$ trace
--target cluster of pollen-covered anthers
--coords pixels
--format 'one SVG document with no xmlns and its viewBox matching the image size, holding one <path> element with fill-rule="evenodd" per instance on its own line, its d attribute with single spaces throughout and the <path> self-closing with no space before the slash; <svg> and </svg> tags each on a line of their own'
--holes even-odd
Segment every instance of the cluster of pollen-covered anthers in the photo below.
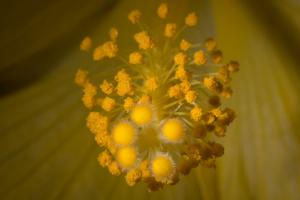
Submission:
<svg viewBox="0 0 300 200">
<path fill-rule="evenodd" d="M 204 41 L 203 44 L 193 43 L 181 37 L 181 32 L 187 28 L 197 26 L 198 18 L 195 12 L 187 14 L 183 27 L 179 29 L 175 23 L 166 23 L 161 38 L 154 38 L 151 33 L 144 29 L 141 20 L 142 13 L 138 10 L 134 10 L 127 15 L 130 22 L 139 26 L 141 30 L 133 36 L 138 46 L 137 50 L 129 54 L 127 59 L 119 55 L 118 41 L 118 32 L 117 28 L 112 28 L 109 33 L 110 40 L 93 49 L 93 61 L 115 58 L 124 64 L 124 68 L 117 71 L 115 76 L 100 81 L 97 85 L 90 80 L 87 71 L 80 69 L 77 73 L 75 79 L 76 84 L 83 88 L 84 94 L 82 98 L 83 103 L 88 109 L 92 110 L 87 117 L 87 126 L 94 135 L 98 145 L 106 149 L 99 154 L 98 160 L 101 166 L 107 167 L 111 174 L 116 176 L 124 174 L 127 183 L 132 186 L 140 181 L 144 181 L 152 191 L 162 188 L 166 184 L 171 185 L 176 184 L 179 180 L 180 175 L 187 175 L 191 169 L 196 167 L 200 164 L 209 167 L 215 167 L 215 159 L 223 155 L 224 149 L 222 145 L 213 141 L 218 137 L 224 136 L 228 125 L 233 121 L 235 114 L 233 110 L 221 107 L 221 100 L 231 98 L 232 91 L 229 85 L 232 73 L 238 71 L 239 66 L 237 62 L 231 61 L 226 64 L 222 64 L 223 54 L 217 47 L 215 40 L 210 38 Z M 162 2 L 157 9 L 157 16 L 165 21 L 168 15 L 168 5 Z M 80 46 L 81 50 L 88 52 L 93 48 L 91 37 L 85 37 Z M 158 41 L 164 37 L 162 46 Z"/>
</svg>

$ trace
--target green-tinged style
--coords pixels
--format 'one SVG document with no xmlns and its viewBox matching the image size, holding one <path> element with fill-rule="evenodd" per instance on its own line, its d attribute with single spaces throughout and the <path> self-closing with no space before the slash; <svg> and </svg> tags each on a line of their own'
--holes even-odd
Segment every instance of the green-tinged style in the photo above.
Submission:
<svg viewBox="0 0 300 200">
<path fill-rule="evenodd" d="M 81 3 L 66 0 L 41 2 L 32 0 L 26 3 L 12 1 L 1 7 L 1 15 L 7 15 L 1 18 L 0 67 L 0 199 L 186 199 L 299 199 L 300 177 L 299 126 L 300 113 L 299 104 L 300 88 L 299 59 L 296 52 L 299 47 L 299 3 L 292 0 L 279 1 L 237 0 L 190 0 L 166 1 L 170 7 L 170 14 L 175 23 L 179 23 L 191 9 L 199 14 L 199 26 L 186 35 L 190 40 L 201 41 L 208 37 L 214 37 L 224 53 L 225 62 L 235 58 L 240 64 L 240 71 L 234 78 L 233 83 L 234 97 L 227 105 L 236 111 L 238 117 L 226 133 L 226 137 L 222 138 L 225 154 L 217 160 L 216 169 L 199 168 L 195 169 L 175 186 L 167 186 L 161 191 L 149 193 L 145 185 L 139 184 L 130 188 L 122 178 L 111 176 L 107 170 L 100 167 L 96 159 L 100 151 L 85 125 L 88 112 L 84 109 L 80 100 L 82 94 L 73 83 L 74 75 L 78 68 L 86 67 L 99 73 L 92 78 L 104 79 L 115 75 L 115 69 L 106 62 L 97 64 L 79 51 L 78 45 L 86 35 L 90 35 L 99 45 L 107 36 L 107 31 L 112 25 L 119 28 L 122 49 L 129 47 L 132 34 L 128 23 L 124 23 L 127 13 L 134 8 L 139 8 L 150 26 L 157 24 L 153 16 L 160 1 L 125 0 L 121 1 L 93 1 Z M 277 16 L 274 21 L 271 15 Z"/>
</svg>

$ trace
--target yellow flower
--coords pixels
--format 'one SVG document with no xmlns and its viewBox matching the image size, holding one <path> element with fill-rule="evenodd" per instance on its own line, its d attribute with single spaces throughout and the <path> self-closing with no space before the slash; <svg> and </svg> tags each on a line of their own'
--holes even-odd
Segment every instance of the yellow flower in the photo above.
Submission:
<svg viewBox="0 0 300 200">
<path fill-rule="evenodd" d="M 138 49 L 133 50 L 123 58 L 116 42 L 118 35 L 118 29 L 114 28 L 109 31 L 110 40 L 105 42 L 94 50 L 93 59 L 99 61 L 105 58 L 114 58 L 114 64 L 120 62 L 120 67 L 114 76 L 100 81 L 101 94 L 97 94 L 97 89 L 88 78 L 93 78 L 93 82 L 99 80 L 83 69 L 78 70 L 75 76 L 75 83 L 84 89 L 83 101 L 85 106 L 90 109 L 99 109 L 98 104 L 102 108 L 101 112 L 91 110 L 87 119 L 87 127 L 95 136 L 96 144 L 106 149 L 98 157 L 100 165 L 107 168 L 112 175 L 124 175 L 127 185 L 132 186 L 141 181 L 146 183 L 150 191 L 160 190 L 165 185 L 175 185 L 180 179 L 180 175 L 187 175 L 191 169 L 201 165 L 207 167 L 216 167 L 216 157 L 223 155 L 224 149 L 218 144 L 205 138 L 211 133 L 218 137 L 224 137 L 227 129 L 235 117 L 234 111 L 228 108 L 222 109 L 221 98 L 229 98 L 232 93 L 230 83 L 233 73 L 238 71 L 239 66 L 237 62 L 231 61 L 226 64 L 222 64 L 222 56 L 221 51 L 217 49 L 214 40 L 210 38 L 205 41 L 205 46 L 208 53 L 207 58 L 202 47 L 195 51 L 192 47 L 199 46 L 199 43 L 193 44 L 182 38 L 181 34 L 187 27 L 196 26 L 198 18 L 193 11 L 186 17 L 184 26 L 177 31 L 177 26 L 174 22 L 166 24 L 165 29 L 160 38 L 151 38 L 151 29 L 147 30 L 140 18 L 142 12 L 135 10 L 128 15 L 130 22 L 139 26 L 140 31 L 134 34 L 133 39 L 138 45 Z M 165 4 L 160 4 L 157 10 L 157 15 L 162 19 L 166 18 L 169 7 Z M 161 39 L 166 43 L 161 46 Z M 198 69 L 196 65 L 204 66 Z"/>
</svg>

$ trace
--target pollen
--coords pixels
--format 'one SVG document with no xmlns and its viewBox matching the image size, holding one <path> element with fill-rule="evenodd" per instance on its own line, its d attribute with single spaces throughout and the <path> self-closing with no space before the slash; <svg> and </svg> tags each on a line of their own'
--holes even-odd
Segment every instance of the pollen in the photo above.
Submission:
<svg viewBox="0 0 300 200">
<path fill-rule="evenodd" d="M 180 52 L 176 54 L 174 58 L 174 61 L 176 65 L 182 66 L 186 64 L 187 60 L 187 55 L 181 52 Z"/>
<path fill-rule="evenodd" d="M 127 97 L 124 101 L 124 102 L 123 106 L 125 111 L 129 112 L 134 106 L 135 104 L 134 99 L 130 98 L 132 97 Z"/>
<path fill-rule="evenodd" d="M 193 13 L 189 13 L 186 17 L 185 20 L 185 24 L 188 26 L 193 27 L 191 26 L 196 26 L 198 21 L 198 18 L 195 12 L 191 12 Z"/>
<path fill-rule="evenodd" d="M 180 48 L 182 51 L 186 51 L 190 49 L 192 45 L 191 43 L 184 39 L 182 39 L 180 43 Z"/>
<path fill-rule="evenodd" d="M 195 107 L 190 111 L 190 115 L 191 119 L 197 122 L 198 121 L 200 121 L 202 114 L 202 110 L 197 106 Z"/>
<path fill-rule="evenodd" d="M 153 43 L 148 33 L 149 32 L 143 31 L 140 32 L 135 34 L 134 37 L 135 40 L 138 44 L 140 49 L 146 50 L 151 48 L 153 47 Z"/>
<path fill-rule="evenodd" d="M 88 130 L 92 133 L 97 147 L 103 149 L 97 158 L 99 165 L 107 169 L 110 174 L 123 177 L 129 186 L 133 186 L 141 182 L 145 183 L 150 191 L 162 190 L 167 185 L 171 186 L 178 183 L 182 176 L 188 175 L 192 169 L 200 166 L 212 168 L 217 167 L 216 160 L 224 154 L 224 147 L 214 141 L 225 137 L 229 127 L 236 117 L 235 111 L 224 106 L 223 102 L 232 97 L 234 88 L 230 85 L 235 73 L 239 71 L 240 66 L 237 61 L 227 60 L 218 46 L 216 40 L 210 37 L 200 42 L 196 37 L 194 42 L 188 36 L 193 34 L 185 32 L 193 30 L 187 28 L 197 26 L 198 18 L 196 12 L 191 12 L 181 21 L 168 14 L 171 12 L 166 3 L 161 3 L 153 12 L 153 16 L 157 15 L 159 19 L 154 19 L 156 24 L 147 24 L 142 17 L 142 12 L 137 9 L 132 10 L 128 15 L 129 22 L 136 26 L 132 35 L 128 37 L 129 29 L 113 27 L 107 31 L 106 38 L 98 38 L 94 41 L 102 40 L 95 47 L 90 36 L 84 38 L 80 44 L 80 52 L 83 57 L 95 61 L 92 66 L 88 66 L 89 61 L 82 63 L 75 75 L 74 82 L 82 91 L 81 99 L 88 112 L 86 123 Z M 118 35 L 123 35 L 128 41 L 125 49 L 118 45 L 124 43 Z M 99 62 L 102 68 L 95 67 Z"/>
<path fill-rule="evenodd" d="M 141 64 L 142 64 L 142 60 L 143 58 L 141 53 L 139 52 L 134 52 L 130 54 L 129 57 L 129 63 L 134 65 Z"/>
<path fill-rule="evenodd" d="M 133 24 L 137 24 L 139 21 L 142 14 L 139 10 L 135 9 L 136 10 L 131 11 L 128 16 L 129 21 Z"/>
<path fill-rule="evenodd" d="M 196 99 L 197 98 L 197 94 L 196 91 L 190 90 L 187 92 L 186 91 L 185 98 L 185 99 L 187 102 L 188 103 L 192 104 Z"/>
<path fill-rule="evenodd" d="M 165 121 L 161 128 L 161 136 L 163 139 L 165 141 L 169 143 L 181 143 L 185 135 L 185 129 L 183 124 L 180 120 L 175 118 L 172 118 Z"/>
<path fill-rule="evenodd" d="M 110 29 L 109 34 L 110 38 L 112 41 L 116 41 L 117 37 L 118 39 L 118 33 L 119 35 L 117 28 L 114 28 L 114 27 Z"/>
<path fill-rule="evenodd" d="M 194 63 L 197 65 L 202 65 L 206 63 L 206 60 L 204 52 L 201 50 L 200 50 L 194 53 Z"/>
<path fill-rule="evenodd" d="M 94 49 L 93 56 L 93 60 L 97 61 L 101 60 L 105 57 L 105 53 L 102 46 L 98 46 L 98 47 Z"/>
<path fill-rule="evenodd" d="M 126 147 L 120 148 L 117 152 L 117 153 L 116 157 L 118 162 L 123 168 L 128 169 L 133 168 L 137 162 L 138 157 L 136 149 L 133 147 L 128 146 L 130 147 Z"/>
<path fill-rule="evenodd" d="M 136 137 L 136 130 L 134 126 L 131 123 L 127 122 L 123 121 L 125 122 L 120 122 L 114 126 L 113 130 L 112 131 L 112 136 L 113 140 L 117 145 L 126 146 L 130 145 L 131 144 L 135 141 Z"/>
<path fill-rule="evenodd" d="M 84 87 L 84 86 L 88 81 L 88 71 L 80 69 L 79 69 L 76 74 L 75 79 L 75 83 L 79 86 Z"/>
<path fill-rule="evenodd" d="M 112 41 L 107 41 L 109 42 L 105 42 L 102 47 L 105 57 L 106 55 L 109 58 L 111 58 L 115 57 L 118 51 L 118 47 L 116 43 Z"/>
<path fill-rule="evenodd" d="M 166 3 L 161 3 L 163 4 L 160 4 L 157 10 L 157 14 L 161 19 L 165 19 L 168 13 L 168 7 Z"/>
<path fill-rule="evenodd" d="M 92 133 L 97 134 L 105 132 L 107 130 L 108 122 L 108 118 L 102 115 L 98 112 L 90 112 L 87 118 L 87 126 Z"/>
<path fill-rule="evenodd" d="M 151 106 L 152 105 L 142 104 L 140 105 L 136 105 L 132 110 L 130 116 L 132 121 L 137 124 L 137 125 L 142 126 L 149 124 L 151 122 L 152 122 L 154 116 L 153 115 L 153 110 Z"/>
<path fill-rule="evenodd" d="M 116 101 L 112 98 L 108 97 L 105 97 L 102 101 L 101 105 L 102 109 L 108 112 L 112 110 L 112 108 L 113 110 L 116 104 Z"/>
<path fill-rule="evenodd" d="M 138 169 L 133 169 L 129 171 L 128 171 L 125 177 L 126 181 L 129 186 L 134 186 L 139 180 L 140 182 L 140 180 L 142 176 L 142 172 Z"/>
<path fill-rule="evenodd" d="M 171 158 L 170 156 L 161 153 L 154 157 L 151 163 L 151 170 L 156 180 L 160 182 L 167 182 L 172 176 L 175 172 L 175 169 L 174 162 Z"/>
<path fill-rule="evenodd" d="M 171 98 L 178 98 L 180 97 L 182 93 L 181 94 L 181 89 L 180 85 L 176 84 L 178 85 L 175 85 L 169 88 L 168 92 L 168 96 Z"/>
<path fill-rule="evenodd" d="M 166 23 L 165 30 L 165 36 L 169 38 L 173 37 L 175 35 L 177 27 L 175 23 L 168 23 L 167 25 Z"/>
<path fill-rule="evenodd" d="M 104 94 L 109 95 L 112 93 L 114 89 L 113 84 L 109 83 L 108 81 L 104 80 L 100 86 L 100 88 Z"/>
<path fill-rule="evenodd" d="M 93 84 L 88 82 L 88 84 L 87 82 L 84 86 L 83 92 L 84 90 L 84 94 L 82 98 L 83 103 L 87 108 L 91 109 L 95 104 L 95 97 L 97 93 L 97 88 Z"/>
<path fill-rule="evenodd" d="M 112 157 L 110 153 L 106 150 L 103 151 L 103 152 L 99 154 L 98 159 L 99 163 L 102 167 L 106 167 L 110 165 L 112 162 Z"/>
<path fill-rule="evenodd" d="M 209 51 L 210 52 L 216 50 L 217 46 L 217 45 L 216 41 L 212 38 L 209 38 L 205 40 L 205 46 L 208 52 Z"/>
<path fill-rule="evenodd" d="M 82 41 L 80 45 L 80 49 L 83 51 L 89 51 L 91 49 L 92 45 L 92 39 L 91 38 L 87 36 L 88 37 L 85 37 Z"/>
<path fill-rule="evenodd" d="M 147 90 L 151 92 L 155 91 L 158 87 L 157 79 L 155 77 L 152 77 L 148 78 L 145 82 L 145 86 Z"/>
<path fill-rule="evenodd" d="M 184 81 L 182 80 L 187 80 L 188 78 L 188 73 L 183 65 L 182 65 L 178 66 L 178 67 L 175 74 L 175 78 Z"/>
</svg>

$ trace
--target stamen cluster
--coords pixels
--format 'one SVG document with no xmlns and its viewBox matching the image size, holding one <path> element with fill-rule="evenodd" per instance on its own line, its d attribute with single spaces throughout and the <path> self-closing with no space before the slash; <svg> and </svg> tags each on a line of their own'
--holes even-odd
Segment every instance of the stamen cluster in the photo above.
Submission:
<svg viewBox="0 0 300 200">
<path fill-rule="evenodd" d="M 221 101 L 232 97 L 232 90 L 230 84 L 232 74 L 240 69 L 236 60 L 223 64 L 223 55 L 214 39 L 208 38 L 201 44 L 192 42 L 182 36 L 182 31 L 197 25 L 198 18 L 195 12 L 188 13 L 184 21 L 184 26 L 179 29 L 176 23 L 165 23 L 165 27 L 161 34 L 165 42 L 161 43 L 159 38 L 154 38 L 149 30 L 144 30 L 142 22 L 142 12 L 136 9 L 129 13 L 128 18 L 131 23 L 138 26 L 141 30 L 133 35 L 133 39 L 137 44 L 137 48 L 129 54 L 127 58 L 122 56 L 119 51 L 118 42 L 119 31 L 113 27 L 109 32 L 109 40 L 94 47 L 91 37 L 84 38 L 80 46 L 81 51 L 92 52 L 92 58 L 96 62 L 106 59 L 117 59 L 123 66 L 114 76 L 98 82 L 91 80 L 88 71 L 80 69 L 76 72 L 75 83 L 83 89 L 82 103 L 90 111 L 87 117 L 87 128 L 94 134 L 97 144 L 105 149 L 99 154 L 98 160 L 100 165 L 107 168 L 111 174 L 117 176 L 124 174 L 126 181 L 131 187 L 141 180 L 147 183 L 149 190 L 154 191 L 159 189 L 166 185 L 174 185 L 179 181 L 180 175 L 187 175 L 191 169 L 196 167 L 200 164 L 207 167 L 215 167 L 216 158 L 222 156 L 224 152 L 223 146 L 215 141 L 219 137 L 225 136 L 226 129 L 235 117 L 235 112 L 229 108 L 223 108 Z M 162 2 L 157 9 L 157 16 L 163 20 L 168 20 L 168 5 Z"/>
</svg>

